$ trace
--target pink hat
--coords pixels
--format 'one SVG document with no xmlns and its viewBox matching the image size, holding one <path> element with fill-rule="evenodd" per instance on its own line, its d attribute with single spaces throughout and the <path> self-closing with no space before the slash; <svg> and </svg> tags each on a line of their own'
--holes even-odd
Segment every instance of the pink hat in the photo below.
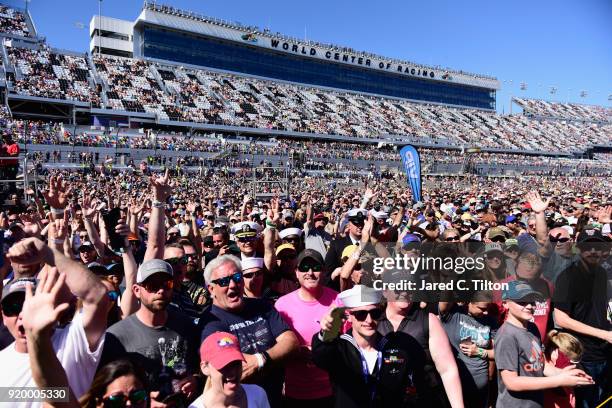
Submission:
<svg viewBox="0 0 612 408">
<path fill-rule="evenodd" d="M 215 333 L 207 337 L 202 344 L 200 348 L 200 360 L 209 362 L 215 369 L 220 370 L 232 362 L 237 361 L 244 361 L 244 359 L 237 337 L 230 333 L 224 332 L 215 332 Z"/>
</svg>

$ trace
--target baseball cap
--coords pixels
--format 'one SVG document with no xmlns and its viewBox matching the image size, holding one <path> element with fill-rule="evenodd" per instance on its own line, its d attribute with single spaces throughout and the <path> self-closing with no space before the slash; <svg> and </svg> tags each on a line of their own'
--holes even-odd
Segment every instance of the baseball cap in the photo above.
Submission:
<svg viewBox="0 0 612 408">
<path fill-rule="evenodd" d="M 506 238 L 506 236 L 503 230 L 499 227 L 493 227 L 488 230 L 488 238 L 492 240 L 493 238 L 500 237 Z"/>
<path fill-rule="evenodd" d="M 415 234 L 409 233 L 405 235 L 402 240 L 402 243 L 404 246 L 411 243 L 419 243 L 421 242 L 421 238 L 417 235 Z"/>
<path fill-rule="evenodd" d="M 324 216 L 326 215 L 322 213 L 317 213 L 313 218 L 314 221 L 324 220 L 328 221 L 328 217 Z"/>
<path fill-rule="evenodd" d="M 485 251 L 484 252 L 485 254 L 493 252 L 502 252 L 503 254 L 503 246 L 499 243 L 487 243 L 485 247 Z"/>
<path fill-rule="evenodd" d="M 83 241 L 79 247 L 78 251 L 80 252 L 84 252 L 96 249 L 90 241 Z"/>
<path fill-rule="evenodd" d="M 345 247 L 343 251 L 342 250 L 341 259 L 342 259 L 350 257 L 353 253 L 354 251 L 358 249 L 358 246 L 353 244 L 354 245 L 349 245 Z"/>
<path fill-rule="evenodd" d="M 537 291 L 528 283 L 524 281 L 518 280 L 508 282 L 507 288 L 502 292 L 502 300 L 524 301 L 529 300 L 543 300 L 544 298 L 541 293 Z"/>
<path fill-rule="evenodd" d="M 309 259 L 313 260 L 319 264 L 322 265 L 324 264 L 324 260 L 320 252 L 317 251 L 312 249 L 304 249 L 298 256 L 297 261 L 297 265 L 300 265 L 303 260 L 305 259 Z"/>
<path fill-rule="evenodd" d="M 519 245 L 518 240 L 514 238 L 510 238 L 505 241 L 505 245 L 506 249 L 508 249 L 514 247 L 518 247 Z"/>
<path fill-rule="evenodd" d="M 606 238 L 602 234 L 600 230 L 592 228 L 593 229 L 585 229 L 579 233 L 577 241 L 578 243 L 591 242 L 607 242 Z"/>
<path fill-rule="evenodd" d="M 244 357 L 240 349 L 240 346 L 237 337 L 230 333 L 224 332 L 215 332 L 206 338 L 200 347 L 200 355 L 201 361 L 208 361 L 215 369 L 220 370 L 229 364 L 235 361 L 244 361 Z"/>
<path fill-rule="evenodd" d="M 158 259 L 153 259 L 145 261 L 141 264 L 138 270 L 136 282 L 139 284 L 143 282 L 151 276 L 158 273 L 165 273 L 172 277 L 173 275 L 173 271 L 172 266 L 168 263 L 162 260 Z"/>
<path fill-rule="evenodd" d="M 293 252 L 296 252 L 295 248 L 292 244 L 286 243 L 288 244 L 283 244 L 279 246 L 276 250 L 276 254 L 277 256 L 282 252 L 286 250 L 289 250 Z"/>
<path fill-rule="evenodd" d="M 339 293 L 338 298 L 346 308 L 353 308 L 377 304 L 381 302 L 382 298 L 382 292 L 364 285 L 356 285 L 352 288 Z"/>
<path fill-rule="evenodd" d="M 508 215 L 510 216 L 506 216 L 505 221 L 506 224 L 511 223 L 515 223 L 517 221 L 517 217 L 514 215 Z"/>
<path fill-rule="evenodd" d="M 2 291 L 2 296 L 0 301 L 3 301 L 9 296 L 16 293 L 25 293 L 26 288 L 27 284 L 32 284 L 32 290 L 34 291 L 36 287 L 37 283 L 37 279 L 33 278 L 21 278 L 12 281 L 7 284 L 4 287 Z"/>
<path fill-rule="evenodd" d="M 88 264 L 87 263 L 87 268 L 92 272 L 97 275 L 106 276 L 108 271 L 107 267 L 97 262 L 92 262 Z"/>
</svg>

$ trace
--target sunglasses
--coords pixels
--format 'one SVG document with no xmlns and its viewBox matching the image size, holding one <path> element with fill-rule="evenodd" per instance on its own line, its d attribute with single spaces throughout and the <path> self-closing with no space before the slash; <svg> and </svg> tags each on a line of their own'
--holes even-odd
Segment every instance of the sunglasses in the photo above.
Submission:
<svg viewBox="0 0 612 408">
<path fill-rule="evenodd" d="M 260 276 L 262 273 L 262 271 L 254 271 L 256 272 L 251 272 L 243 273 L 243 278 L 248 279 L 252 279 L 252 278 Z"/>
<path fill-rule="evenodd" d="M 382 317 L 383 311 L 379 308 L 374 308 L 376 309 L 366 310 L 352 311 L 351 313 L 355 318 L 358 321 L 365 321 L 368 315 L 370 315 L 371 319 L 374 320 L 378 320 Z"/>
<path fill-rule="evenodd" d="M 562 237 L 556 238 L 558 237 L 549 236 L 549 241 L 552 243 L 565 243 L 571 240 L 567 237 Z"/>
<path fill-rule="evenodd" d="M 242 272 L 237 272 L 233 274 L 232 275 L 217 279 L 213 280 L 211 280 L 211 283 L 213 283 L 221 287 L 228 287 L 230 283 L 230 281 L 232 281 L 237 284 L 243 282 L 243 277 L 244 277 Z"/>
<path fill-rule="evenodd" d="M 505 237 L 497 236 L 491 239 L 492 242 L 501 243 L 505 243 L 506 239 Z"/>
<path fill-rule="evenodd" d="M 120 394 L 115 394 L 105 398 L 102 400 L 104 408 L 122 408 L 126 407 L 127 401 L 129 400 L 132 406 L 141 407 L 146 406 L 146 402 L 148 401 L 148 396 L 146 390 L 137 390 L 130 392 L 128 396 L 122 393 Z"/>
<path fill-rule="evenodd" d="M 534 228 L 537 226 L 534 224 L 528 224 L 528 227 L 530 228 Z"/>
<path fill-rule="evenodd" d="M 298 270 L 301 272 L 305 273 L 310 271 L 311 270 L 314 272 L 321 272 L 322 268 L 322 265 L 317 263 L 311 264 L 307 263 L 303 263 L 298 266 Z"/>
<path fill-rule="evenodd" d="M 196 253 L 191 253 L 193 254 L 187 254 L 184 256 L 188 259 L 197 259 L 197 257 L 198 257 Z"/>
<path fill-rule="evenodd" d="M 256 240 L 256 237 L 254 236 L 250 237 L 243 237 L 237 238 L 237 241 L 240 242 L 244 243 L 248 242 L 252 242 Z"/>
<path fill-rule="evenodd" d="M 2 311 L 5 316 L 9 317 L 13 317 L 17 316 L 21 313 L 23 306 L 24 301 L 16 301 L 11 303 L 5 302 L 7 303 L 2 303 Z"/>
<path fill-rule="evenodd" d="M 185 256 L 181 257 L 176 257 L 164 259 L 164 261 L 174 266 L 182 263 L 183 264 L 187 264 L 189 259 L 188 256 Z"/>
<path fill-rule="evenodd" d="M 112 302 L 116 302 L 118 300 L 120 293 L 117 291 L 113 291 L 115 290 L 107 292 L 108 299 L 109 298 Z"/>
<path fill-rule="evenodd" d="M 287 243 L 295 243 L 299 242 L 299 238 L 295 237 L 296 238 L 291 238 L 287 237 L 286 239 L 285 237 L 283 241 Z"/>
<path fill-rule="evenodd" d="M 447 242 L 455 241 L 459 241 L 460 239 L 460 237 L 458 236 L 449 236 L 451 237 L 446 237 L 445 240 Z"/>
<path fill-rule="evenodd" d="M 516 304 L 524 308 L 525 307 L 529 305 L 533 305 L 534 306 L 536 305 L 536 301 L 535 300 L 533 301 L 515 301 Z"/>
<path fill-rule="evenodd" d="M 164 281 L 158 281 L 144 282 L 140 285 L 143 287 L 149 292 L 153 293 L 157 292 L 161 289 L 164 289 L 169 290 L 173 288 L 174 284 L 173 280 L 169 279 Z"/>
</svg>

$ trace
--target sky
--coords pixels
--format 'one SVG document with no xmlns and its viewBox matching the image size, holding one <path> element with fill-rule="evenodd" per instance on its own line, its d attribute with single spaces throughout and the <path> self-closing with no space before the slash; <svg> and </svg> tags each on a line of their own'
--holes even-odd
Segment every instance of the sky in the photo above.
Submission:
<svg viewBox="0 0 612 408">
<path fill-rule="evenodd" d="M 249 25 L 254 25 L 296 37 L 336 44 L 414 62 L 491 75 L 501 80 L 501 88 L 497 94 L 497 111 L 509 114 L 511 96 L 518 96 L 558 101 L 612 106 L 612 36 L 612 0 L 439 0 L 435 2 L 410 0 L 312 0 L 301 2 L 282 0 L 165 0 L 158 2 L 182 9 Z M 89 21 L 98 11 L 98 0 L 29 0 L 28 6 L 38 31 L 51 46 L 76 51 L 87 51 L 89 46 Z M 139 0 L 102 0 L 102 15 L 134 21 L 141 9 L 143 2 Z M 14 0 L 7 3 L 24 8 L 26 0 Z M 527 90 L 520 90 L 520 83 L 526 83 Z M 551 86 L 557 88 L 555 95 L 550 93 Z M 580 97 L 581 90 L 588 92 L 586 97 Z M 518 108 L 515 104 L 512 109 L 515 113 Z"/>
</svg>

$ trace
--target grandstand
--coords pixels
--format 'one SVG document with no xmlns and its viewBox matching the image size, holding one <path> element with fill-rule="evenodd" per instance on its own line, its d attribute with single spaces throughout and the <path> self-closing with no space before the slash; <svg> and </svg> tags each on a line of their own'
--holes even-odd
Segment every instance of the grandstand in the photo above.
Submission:
<svg viewBox="0 0 612 408">
<path fill-rule="evenodd" d="M 111 55 L 108 46 L 100 56 L 51 48 L 36 32 L 33 21 L 27 12 L 8 6 L 0 6 L 0 75 L 0 92 L 8 103 L 2 114 L 2 129 L 14 133 L 28 152 L 42 152 L 42 162 L 52 166 L 53 158 L 44 161 L 47 151 L 72 152 L 79 155 L 94 146 L 101 161 L 120 154 L 126 162 L 164 155 L 190 159 L 196 157 L 212 159 L 224 154 L 233 164 L 258 163 L 264 159 L 283 164 L 291 151 L 305 156 L 304 164 L 311 169 L 326 170 L 342 165 L 342 170 L 400 169 L 396 149 L 407 143 L 422 147 L 428 172 L 459 174 L 467 169 L 465 150 L 471 148 L 481 152 L 470 156 L 473 171 L 480 174 L 514 174 L 536 172 L 547 175 L 556 172 L 611 174 L 607 153 L 612 149 L 612 116 L 610 108 L 518 98 L 512 100 L 524 110 L 522 114 L 498 115 L 489 102 L 462 100 L 453 89 L 487 90 L 487 98 L 495 98 L 496 80 L 490 77 L 393 60 L 336 46 L 310 42 L 299 45 L 316 55 L 322 50 L 325 75 L 340 69 L 358 69 L 372 75 L 394 75 L 399 81 L 393 86 L 412 92 L 423 84 L 450 99 L 426 100 L 415 93 L 401 98 L 393 91 L 361 89 L 359 84 L 324 84 L 320 78 L 301 78 L 261 71 L 256 66 L 222 66 L 197 60 L 184 61 L 176 56 L 159 54 L 160 40 L 177 46 L 174 36 L 181 26 L 204 44 L 213 34 L 243 51 L 269 53 L 272 41 L 291 44 L 301 41 L 251 27 L 246 27 L 146 2 L 134 26 L 133 57 Z M 405 67 L 415 66 L 422 74 L 392 73 L 375 67 L 382 60 Z M 349 56 L 368 59 L 373 67 L 355 67 Z M 340 54 L 339 61 L 324 61 L 327 51 Z M 274 51 L 275 58 L 298 58 L 289 52 Z M 153 129 L 154 141 L 146 133 L 137 129 Z M 155 31 L 163 25 L 165 38 Z M 573 160 L 592 156 L 598 160 Z"/>
</svg>

